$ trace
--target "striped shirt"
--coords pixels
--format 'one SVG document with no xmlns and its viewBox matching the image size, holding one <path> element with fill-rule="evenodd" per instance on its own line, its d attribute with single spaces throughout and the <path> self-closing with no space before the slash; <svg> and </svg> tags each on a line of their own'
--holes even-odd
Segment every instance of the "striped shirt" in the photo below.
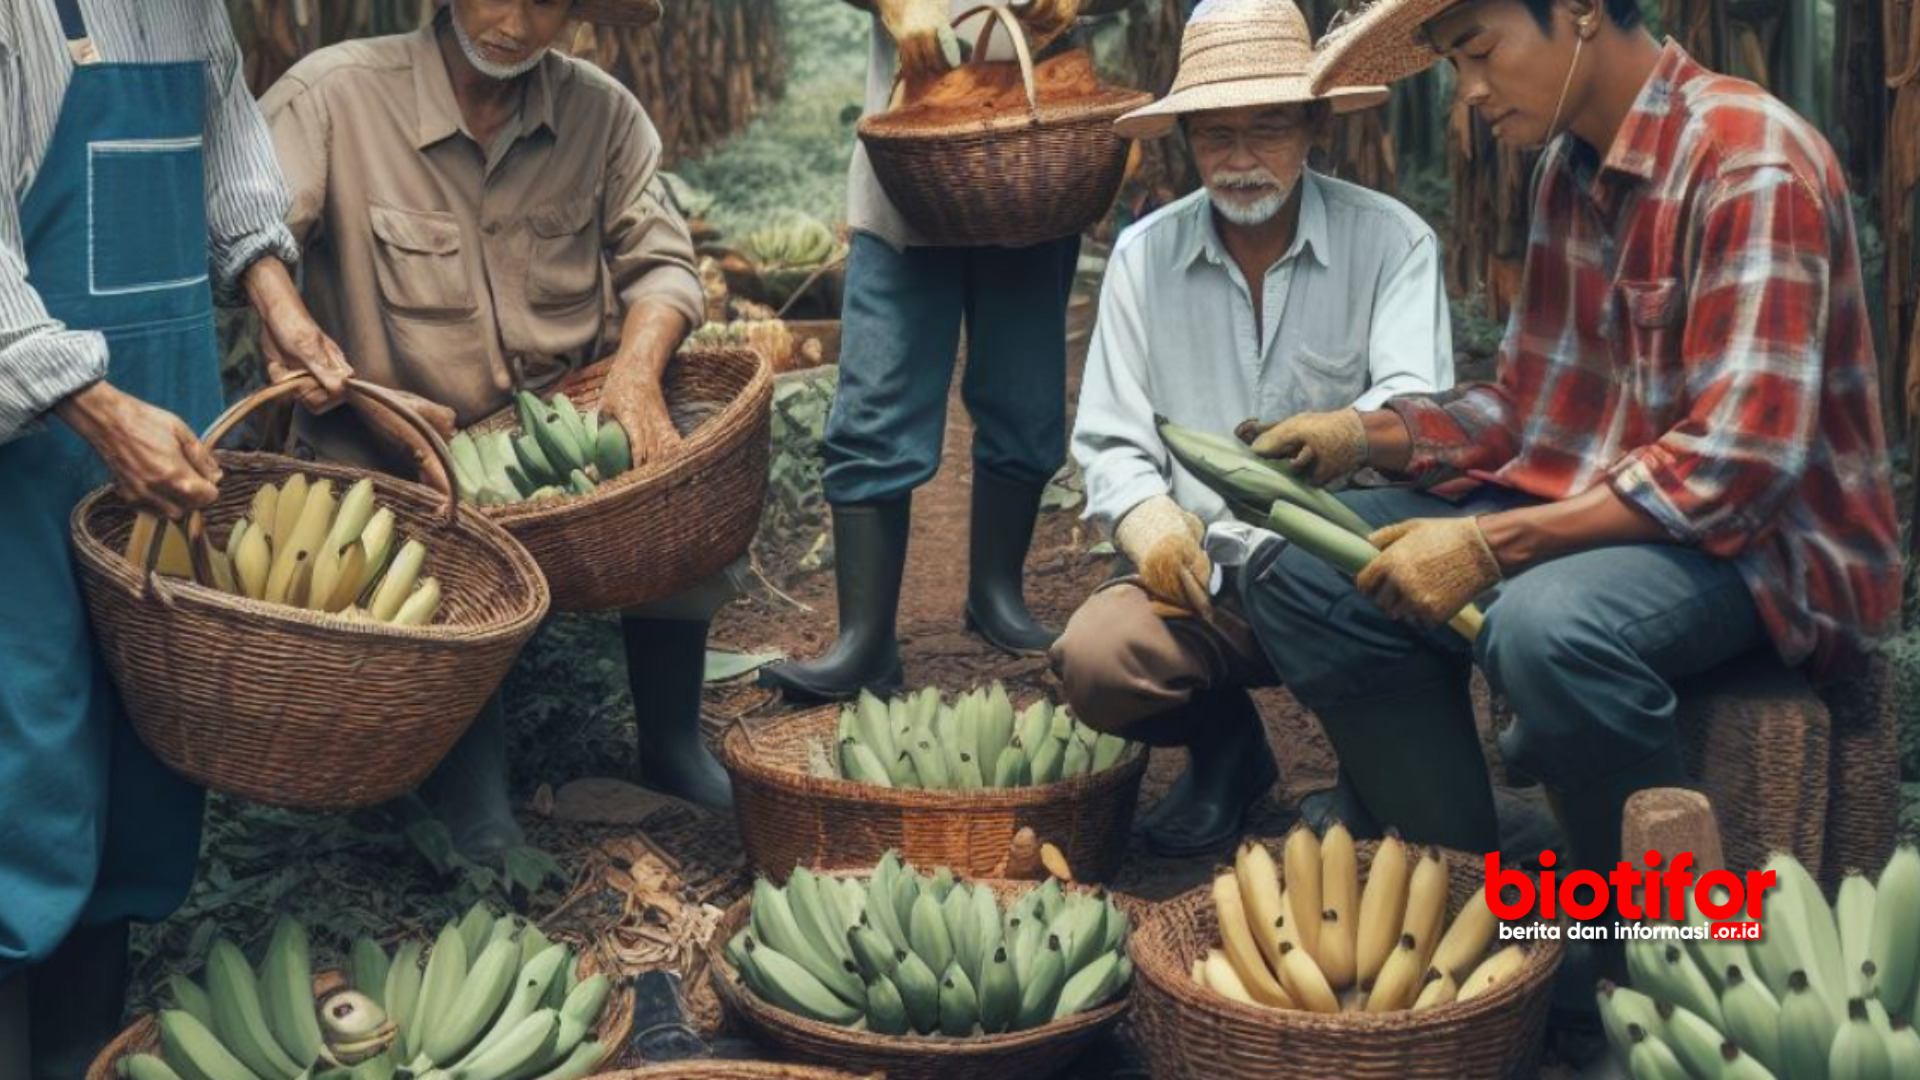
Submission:
<svg viewBox="0 0 1920 1080">
<path fill-rule="evenodd" d="M 1391 402 L 1413 434 L 1413 473 L 1443 468 L 1549 500 L 1569 498 L 1602 483 L 1664 527 L 1674 540 L 1734 561 L 1784 662 L 1808 661 L 1817 675 L 1839 674 L 1891 628 L 1899 611 L 1902 569 L 1873 346 L 1846 180 L 1827 142 L 1805 120 L 1749 82 L 1709 73 L 1671 42 L 1604 158 L 1572 136 L 1559 139 L 1541 162 L 1524 282 L 1502 347 L 1497 381 L 1467 389 L 1449 402 L 1407 397 Z"/>
<path fill-rule="evenodd" d="M 18 438 L 60 400 L 108 375 L 107 345 L 98 333 L 70 331 L 50 316 L 27 278 L 20 210 L 54 134 L 73 65 L 53 0 L 7 0 L 0 4 L 0 443 Z M 205 143 L 211 277 L 217 301 L 232 305 L 241 302 L 239 275 L 258 258 L 271 254 L 293 264 L 299 252 L 282 221 L 288 198 L 263 122 L 242 75 L 240 54 L 220 0 L 79 0 L 91 41 L 104 62 L 207 61 L 207 127 Z"/>
</svg>

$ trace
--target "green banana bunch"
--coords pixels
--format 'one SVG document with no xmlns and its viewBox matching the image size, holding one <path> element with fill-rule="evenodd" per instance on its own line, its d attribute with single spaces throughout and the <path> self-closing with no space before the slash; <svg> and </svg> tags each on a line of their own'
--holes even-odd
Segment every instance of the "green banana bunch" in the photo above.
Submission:
<svg viewBox="0 0 1920 1080">
<path fill-rule="evenodd" d="M 749 920 L 722 948 L 748 990 L 771 1004 L 813 1020 L 893 1035 L 920 1034 L 962 1038 L 1035 1028 L 1106 1003 L 1131 985 L 1132 963 L 1126 952 L 1129 922 L 1108 896 L 1064 891 L 1056 880 L 1034 889 L 1004 910 L 990 886 L 958 880 L 948 869 L 922 876 L 890 850 L 866 879 L 838 879 L 797 869 L 784 890 L 762 877 L 755 884 Z"/>
<path fill-rule="evenodd" d="M 595 488 L 632 468 L 631 444 L 619 423 L 601 419 L 596 409 L 582 414 L 565 394 L 556 393 L 546 403 L 527 391 L 519 391 L 514 399 L 520 434 L 459 432 L 448 443 L 459 497 L 479 505 L 501 505 L 590 492 Z"/>
<path fill-rule="evenodd" d="M 605 974 L 580 979 L 576 954 L 522 919 L 497 917 L 482 904 L 444 926 L 430 950 L 413 940 L 391 953 L 369 938 L 353 942 L 347 966 L 350 989 L 335 990 L 316 1002 L 307 930 L 291 918 L 278 923 L 258 974 L 233 942 L 217 939 L 209 954 L 203 984 L 179 974 L 167 979 L 169 1006 L 159 1014 L 160 1052 L 126 1058 L 122 1072 L 132 1080 L 393 1080 L 402 1074 L 421 1080 L 577 1080 L 591 1074 L 606 1054 L 594 1035 L 613 988 Z"/>
<path fill-rule="evenodd" d="M 1690 1077 L 1694 1080 L 1864 1080 L 1920 1075 L 1920 1034 L 1912 1027 L 1920 997 L 1920 852 L 1909 846 L 1898 849 L 1877 878 L 1848 874 L 1831 903 L 1805 868 L 1788 855 L 1774 855 L 1764 867 L 1775 874 L 1775 886 L 1767 895 L 1758 942 L 1688 940 L 1684 948 L 1675 942 L 1633 940 L 1625 950 L 1634 989 L 1601 984 L 1600 1011 L 1611 1045 L 1635 1077 Z M 1685 921 L 1699 927 L 1706 921 L 1690 904 Z"/>
<path fill-rule="evenodd" d="M 1001 682 L 945 700 L 932 687 L 885 702 L 868 692 L 842 710 L 831 758 L 840 778 L 881 787 L 969 790 L 1018 787 L 1057 782 L 1110 769 L 1123 759 L 1130 744 L 1117 736 L 1098 732 L 1079 722 L 1069 709 L 1043 699 L 1017 711 Z"/>
<path fill-rule="evenodd" d="M 804 214 L 791 214 L 772 224 L 747 234 L 742 241 L 743 252 L 766 269 L 812 269 L 830 261 L 839 254 L 840 244 L 832 229 L 823 222 Z"/>
</svg>

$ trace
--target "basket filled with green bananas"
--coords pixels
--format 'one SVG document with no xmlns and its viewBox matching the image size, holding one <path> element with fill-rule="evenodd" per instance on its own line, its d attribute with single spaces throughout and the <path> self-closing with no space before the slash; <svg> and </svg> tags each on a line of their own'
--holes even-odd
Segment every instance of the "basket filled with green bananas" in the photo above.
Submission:
<svg viewBox="0 0 1920 1080">
<path fill-rule="evenodd" d="M 720 262 L 730 293 L 781 312 L 791 312 L 800 317 L 838 317 L 847 246 L 832 227 L 810 215 L 791 211 L 743 236 L 738 251 Z"/>
<path fill-rule="evenodd" d="M 1109 896 L 1083 887 L 965 878 L 944 867 L 923 874 L 889 851 L 870 872 L 844 874 L 793 868 L 784 888 L 761 876 L 750 894 L 727 912 L 709 943 L 712 978 L 727 1008 L 760 1038 L 801 1059 L 884 1073 L 895 1080 L 1040 1077 L 1058 1071 L 1121 1015 L 1132 984 L 1129 917 Z"/>
<path fill-rule="evenodd" d="M 737 816 L 746 852 L 759 871 L 781 878 L 792 866 L 866 867 L 890 848 L 923 865 L 944 865 L 971 876 L 1026 876 L 1008 868 L 1015 838 L 1025 830 L 1056 846 L 1083 881 L 1106 880 L 1123 860 L 1147 755 L 1144 747 L 1091 729 L 1044 698 L 1017 708 L 1001 683 L 947 698 L 929 688 L 883 700 L 866 693 L 855 705 L 826 707 L 727 732 L 720 756 L 733 778 Z"/>
<path fill-rule="evenodd" d="M 1408 845 L 1392 834 L 1380 841 L 1357 842 L 1337 823 L 1322 837 L 1302 825 L 1283 840 L 1247 841 L 1209 883 L 1153 908 L 1135 931 L 1133 951 L 1139 974 L 1133 1029 L 1156 1078 L 1208 1080 L 1223 1076 L 1257 1080 L 1500 1080 L 1537 1074 L 1554 976 L 1563 948 L 1558 938 L 1497 942 L 1498 923 L 1486 902 L 1484 856 Z"/>
<path fill-rule="evenodd" d="M 550 606 L 547 584 L 529 552 L 506 531 L 452 495 L 446 446 L 416 416 L 377 387 L 353 381 L 348 392 L 403 417 L 430 467 L 425 485 L 353 467 L 270 454 L 215 451 L 223 473 L 215 501 L 173 526 L 140 513 L 109 486 L 87 495 L 70 518 L 73 548 L 95 635 L 138 735 L 166 765 L 204 787 L 257 802 L 336 811 L 381 803 L 415 788 L 450 750 L 494 691 Z M 235 405 L 208 430 L 209 446 L 263 405 L 301 393 L 311 383 L 305 377 L 271 385 Z"/>
<path fill-rule="evenodd" d="M 280 920 L 257 969 L 231 940 L 216 939 L 200 977 L 168 976 L 159 1013 L 136 1022 L 95 1059 L 87 1080 L 578 1080 L 592 1075 L 619 1051 L 633 1022 L 633 996 L 562 943 L 552 942 L 532 923 L 475 906 L 462 918 L 449 922 L 431 944 L 408 940 L 391 952 L 368 938 L 353 943 L 344 971 L 314 973 L 308 931 L 290 917 Z"/>
<path fill-rule="evenodd" d="M 568 378 L 564 392 L 517 394 L 513 404 L 469 426 L 454 440 L 457 480 L 483 513 L 525 545 L 546 575 L 557 611 L 621 610 L 672 596 L 718 573 L 744 552 L 757 528 L 768 477 L 772 372 L 765 358 L 748 348 L 684 349 L 670 362 L 665 381 L 665 400 L 680 442 L 649 460 L 631 443 L 603 400 L 611 362 L 603 361 Z"/>
<path fill-rule="evenodd" d="M 1625 945 L 1630 986 L 1600 984 L 1600 1014 L 1614 1053 L 1637 1080 L 1720 1080 L 1794 1080 L 1804 1077 L 1844 1080 L 1920 1077 L 1920 899 L 1920 851 L 1901 846 L 1876 877 L 1854 872 L 1844 878 L 1831 902 L 1810 873 L 1792 856 L 1777 853 L 1761 868 L 1775 877 L 1764 898 L 1759 940 L 1633 939 Z M 1705 923 L 1688 890 L 1687 922 L 1697 927 Z"/>
</svg>

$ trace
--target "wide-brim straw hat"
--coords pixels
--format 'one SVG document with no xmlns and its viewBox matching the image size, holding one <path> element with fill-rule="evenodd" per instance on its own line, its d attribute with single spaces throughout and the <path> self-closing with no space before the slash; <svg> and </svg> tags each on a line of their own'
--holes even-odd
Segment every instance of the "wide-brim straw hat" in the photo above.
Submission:
<svg viewBox="0 0 1920 1080">
<path fill-rule="evenodd" d="M 1117 120 L 1114 130 L 1124 138 L 1157 138 L 1171 132 L 1182 114 L 1225 109 L 1325 101 L 1340 113 L 1379 105 L 1389 98 L 1383 86 L 1345 87 L 1323 94 L 1313 91 L 1309 74 L 1314 55 L 1310 30 L 1303 15 L 1291 0 L 1202 0 L 1183 33 L 1178 74 L 1168 95 Z"/>
<path fill-rule="evenodd" d="M 1319 93 L 1342 86 L 1385 85 L 1421 73 L 1441 58 L 1421 33 L 1423 25 L 1448 9 L 1472 0 L 1375 0 L 1363 8 L 1351 9 L 1336 20 L 1321 40 L 1312 70 L 1312 85 Z"/>
<path fill-rule="evenodd" d="M 572 12 L 572 18 L 601 25 L 646 26 L 659 21 L 663 13 L 662 0 L 575 0 Z"/>
</svg>

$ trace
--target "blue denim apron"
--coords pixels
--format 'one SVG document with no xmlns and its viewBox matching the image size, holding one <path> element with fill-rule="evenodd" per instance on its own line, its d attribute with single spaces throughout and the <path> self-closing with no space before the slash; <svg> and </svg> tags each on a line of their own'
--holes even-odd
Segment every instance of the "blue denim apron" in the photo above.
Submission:
<svg viewBox="0 0 1920 1080">
<path fill-rule="evenodd" d="M 44 429 L 0 446 L 0 673 L 0 981 L 46 956 L 74 926 L 164 917 L 184 899 L 194 876 L 202 815 L 203 793 L 161 766 L 134 735 L 92 637 L 69 546 L 68 514 L 86 493 L 110 477 L 92 448 L 56 421 Z M 75 67 L 42 167 L 20 207 L 28 277 L 52 316 L 74 329 L 102 332 L 109 348 L 109 381 L 120 390 L 175 413 L 197 431 L 214 420 L 222 405 L 211 291 L 202 139 L 208 98 L 203 62 L 154 64 L 104 63 Z"/>
</svg>

